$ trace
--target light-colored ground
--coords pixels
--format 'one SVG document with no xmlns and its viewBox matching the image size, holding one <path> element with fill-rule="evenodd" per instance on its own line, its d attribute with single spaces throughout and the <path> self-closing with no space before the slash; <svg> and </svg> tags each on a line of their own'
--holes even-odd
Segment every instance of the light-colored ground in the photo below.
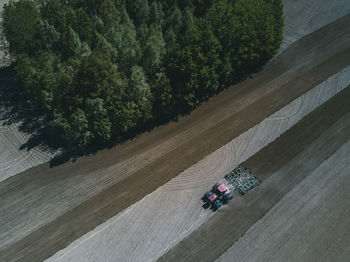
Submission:
<svg viewBox="0 0 350 262">
<path fill-rule="evenodd" d="M 350 13 L 350 2 L 347 0 L 307 0 L 309 1 L 301 0 L 283 0 L 284 8 L 284 19 L 285 23 L 284 32 L 284 39 L 281 47 L 280 52 L 284 51 L 287 47 L 296 41 L 331 22 L 340 18 Z"/>
<path fill-rule="evenodd" d="M 348 261 L 350 253 L 350 182 L 349 178 L 350 170 L 350 141 L 345 144 L 294 188 L 260 220 L 248 230 L 246 234 L 216 261 L 248 261 L 252 262 L 259 261 Z"/>
<path fill-rule="evenodd" d="M 116 257 L 121 261 L 154 261 L 212 216 L 212 213 L 202 209 L 200 199 L 203 193 L 214 183 L 235 167 L 271 142 L 277 137 L 292 126 L 315 108 L 326 101 L 350 83 L 349 66 L 335 76 L 326 81 L 238 137 L 228 144 L 208 156 L 132 206 L 74 242 L 69 246 L 59 252 L 47 261 L 114 261 Z"/>
<path fill-rule="evenodd" d="M 48 161 L 54 154 L 39 148 L 35 148 L 29 151 L 25 150 L 19 150 L 20 146 L 26 143 L 29 137 L 18 130 L 18 125 L 3 125 L 0 120 L 0 182 L 5 179 L 32 167 Z"/>
<path fill-rule="evenodd" d="M 290 191 L 307 176 L 317 169 L 340 148 L 350 140 L 350 106 L 348 102 L 350 98 L 350 88 L 347 89 L 313 112 L 290 129 L 275 141 L 246 161 L 245 165 L 264 181 L 261 185 L 242 197 L 235 197 L 227 207 L 217 212 L 214 216 L 162 257 L 158 262 L 183 261 L 191 261 L 212 262 L 227 250 L 272 208 Z M 318 248 L 327 248 L 330 244 L 326 241 L 319 244 Z M 343 246 L 338 246 L 340 252 L 347 245 L 346 241 Z M 347 221 L 347 218 L 340 216 L 339 220 Z M 316 249 L 314 256 L 318 258 Z M 233 257 L 232 261 L 237 261 Z M 242 261 L 251 261 L 247 259 Z M 281 259 L 276 261 L 285 261 Z"/>
<path fill-rule="evenodd" d="M 308 0 L 310 1 L 300 0 L 296 1 L 292 0 L 284 0 L 285 26 L 284 40 L 281 51 L 286 49 L 289 45 L 299 39 L 303 36 L 316 30 L 330 22 L 339 18 L 350 12 L 350 5 L 348 0 L 335 0 L 331 1 L 325 0 Z M 43 150 L 36 148 L 30 151 L 20 150 L 20 146 L 28 139 L 28 136 L 18 131 L 17 125 L 12 125 L 3 130 L 6 134 L 3 138 L 0 147 L 0 182 L 31 167 L 47 162 L 53 155 L 48 153 Z M 0 12 L 4 3 L 9 2 L 6 0 L 0 0 Z M 0 52 L 0 62 L 2 56 Z"/>
</svg>

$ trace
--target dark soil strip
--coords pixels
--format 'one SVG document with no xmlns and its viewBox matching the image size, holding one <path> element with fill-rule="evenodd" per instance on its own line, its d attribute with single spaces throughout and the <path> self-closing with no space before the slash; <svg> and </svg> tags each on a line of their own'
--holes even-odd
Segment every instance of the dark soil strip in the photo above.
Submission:
<svg viewBox="0 0 350 262">
<path fill-rule="evenodd" d="M 247 160 L 244 164 L 267 183 L 269 183 L 269 177 L 282 168 L 311 145 L 315 140 L 319 141 L 309 152 L 305 153 L 305 161 L 298 166 L 284 170 L 283 174 L 279 177 L 280 181 L 277 188 L 271 186 L 256 188 L 243 197 L 239 197 L 240 205 L 235 206 L 235 200 L 230 204 L 229 208 L 221 210 L 207 222 L 200 227 L 162 257 L 159 261 L 213 261 L 230 247 L 256 222 L 288 192 L 299 182 L 341 146 L 350 139 L 350 89 L 349 87 L 310 114 L 272 143 Z M 320 136 L 330 129 L 335 131 L 326 138 Z"/>
</svg>

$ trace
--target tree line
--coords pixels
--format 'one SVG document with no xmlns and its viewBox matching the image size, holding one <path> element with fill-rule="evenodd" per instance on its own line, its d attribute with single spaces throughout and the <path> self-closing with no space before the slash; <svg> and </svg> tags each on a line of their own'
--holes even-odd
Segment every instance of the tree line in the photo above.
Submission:
<svg viewBox="0 0 350 262">
<path fill-rule="evenodd" d="M 148 125 L 165 119 L 169 120 L 181 113 L 188 112 L 202 102 L 231 84 L 239 81 L 265 64 L 277 51 L 282 41 L 283 25 L 282 0 L 176 0 L 172 1 L 160 0 L 23 0 L 11 1 L 4 5 L 2 15 L 1 36 L 8 52 L 15 62 L 14 68 L 28 96 L 39 103 L 51 127 L 55 128 L 69 147 L 80 147 L 107 142 Z"/>
</svg>

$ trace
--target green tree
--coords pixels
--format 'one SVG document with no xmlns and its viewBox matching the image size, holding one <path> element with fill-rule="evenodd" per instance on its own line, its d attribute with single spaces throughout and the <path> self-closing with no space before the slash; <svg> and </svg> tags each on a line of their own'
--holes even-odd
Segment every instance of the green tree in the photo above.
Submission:
<svg viewBox="0 0 350 262">
<path fill-rule="evenodd" d="M 67 31 L 64 33 L 62 38 L 63 44 L 63 56 L 67 58 L 73 56 L 86 56 L 90 54 L 91 52 L 90 48 L 86 42 L 82 42 L 80 39 L 78 34 L 70 27 L 69 27 Z"/>
<path fill-rule="evenodd" d="M 111 137 L 111 131 L 112 125 L 108 116 L 107 110 L 105 109 L 104 105 L 104 101 L 102 98 L 98 98 L 92 99 L 88 98 L 86 102 L 86 108 L 87 116 L 89 123 L 91 133 L 95 142 L 108 142 Z"/>
<path fill-rule="evenodd" d="M 153 108 L 153 116 L 158 119 L 162 119 L 165 117 L 174 116 L 174 108 L 175 102 L 173 94 L 174 93 L 169 79 L 168 78 L 165 73 L 157 73 L 155 77 L 153 88 L 153 93 L 152 91 L 154 99 Z"/>
<path fill-rule="evenodd" d="M 157 26 L 162 26 L 164 22 L 165 18 L 165 12 L 164 14 L 162 3 L 157 1 L 155 1 L 151 3 L 150 8 L 150 15 L 149 15 L 151 22 L 151 24 L 155 24 Z"/>
<path fill-rule="evenodd" d="M 44 0 L 39 0 L 40 13 L 43 19 L 45 19 L 49 24 L 54 26 L 55 30 L 62 34 L 66 29 L 67 27 L 67 16 L 66 11 L 64 6 L 62 5 L 63 1 L 57 0 L 52 0 L 48 1 Z"/>
<path fill-rule="evenodd" d="M 188 112 L 200 103 L 229 85 L 239 81 L 260 68 L 277 52 L 283 36 L 283 8 L 281 0 L 215 0 L 211 1 L 199 0 L 44 0 L 11 0 L 4 7 L 1 25 L 1 35 L 2 45 L 15 61 L 15 69 L 29 98 L 34 100 L 41 106 L 49 125 L 57 129 L 68 146 L 78 147 L 107 142 L 113 138 L 120 138 L 133 133 L 152 121 L 166 121 L 180 113 Z"/>
<path fill-rule="evenodd" d="M 81 60 L 74 58 L 70 58 L 63 62 L 57 64 L 57 68 L 55 71 L 55 77 L 56 87 L 53 91 L 53 98 L 54 96 L 53 107 L 56 109 L 69 114 L 78 106 L 82 106 L 82 102 L 83 100 L 76 90 L 75 85 L 77 80 L 76 76 L 81 64 Z"/>
<path fill-rule="evenodd" d="M 27 94 L 31 96 L 36 100 L 40 102 L 41 100 L 42 91 L 45 90 L 48 92 L 51 92 L 56 84 L 54 77 L 55 67 L 58 61 L 56 56 L 51 53 L 47 52 L 42 52 L 36 57 L 31 57 L 27 55 L 23 54 L 17 56 L 17 63 L 15 69 L 20 77 L 23 85 Z"/>
<path fill-rule="evenodd" d="M 85 114 L 83 110 L 79 108 L 77 108 L 75 112 L 71 115 L 70 120 L 70 125 L 65 134 L 66 140 L 70 141 L 74 144 L 78 145 L 79 146 L 84 146 L 88 145 L 92 138 L 92 134 L 89 130 L 88 121 Z"/>
<path fill-rule="evenodd" d="M 85 10 L 82 8 L 80 8 L 75 10 L 73 9 L 68 9 L 65 16 L 66 16 L 67 22 L 67 27 L 71 27 L 79 36 L 81 40 L 87 42 L 90 46 L 92 43 L 95 27 L 92 21 Z"/>
<path fill-rule="evenodd" d="M 142 62 L 143 68 L 145 68 L 147 73 L 152 74 L 152 73 L 159 72 L 161 66 L 162 66 L 164 55 L 165 57 L 166 51 L 166 45 L 163 36 L 162 32 L 159 28 L 158 31 L 153 25 L 149 30 L 148 34 L 143 52 Z"/>
<path fill-rule="evenodd" d="M 170 27 L 175 34 L 177 34 L 179 33 L 182 26 L 183 20 L 182 13 L 180 9 L 176 6 L 171 10 L 171 13 L 168 22 L 167 21 L 168 28 Z"/>
<path fill-rule="evenodd" d="M 134 96 L 136 100 L 140 100 L 140 102 L 148 102 L 151 96 L 150 87 L 147 81 L 143 68 L 139 66 L 133 66 L 131 71 L 130 84 L 131 85 L 132 93 Z"/>
<path fill-rule="evenodd" d="M 97 51 L 102 52 L 112 59 L 110 60 L 114 63 L 117 63 L 118 61 L 118 52 L 116 48 L 112 46 L 112 44 L 102 35 L 97 33 L 96 36 L 96 42 L 97 42 L 96 46 L 96 50 L 99 50 Z"/>
<path fill-rule="evenodd" d="M 149 22 L 150 16 L 149 18 L 150 13 L 150 9 L 149 5 L 148 0 L 135 0 L 133 1 L 126 1 L 126 6 L 128 14 L 130 14 L 130 16 L 134 21 L 135 25 L 137 25 L 137 26 L 143 23 L 147 24 Z"/>
<path fill-rule="evenodd" d="M 137 40 L 136 31 L 135 27 L 124 7 L 121 12 L 121 23 L 115 23 L 113 27 L 112 26 L 106 35 L 107 40 L 117 49 L 118 55 L 118 64 L 120 69 L 126 72 L 130 70 L 130 68 L 138 62 L 140 58 L 141 54 L 141 49 L 139 44 Z"/>
<path fill-rule="evenodd" d="M 47 51 L 56 50 L 57 50 L 57 46 L 58 42 L 60 39 L 61 34 L 55 30 L 54 26 L 51 25 L 44 19 L 45 20 L 39 19 L 36 20 L 37 24 L 37 27 L 38 35 L 42 44 L 42 48 Z"/>
<path fill-rule="evenodd" d="M 112 64 L 110 58 L 105 54 L 99 51 L 95 51 L 90 55 L 82 59 L 79 69 L 76 76 L 76 93 L 83 97 L 99 98 L 97 97 L 105 98 L 113 95 L 115 85 L 119 82 L 121 78 L 116 66 Z"/>
<path fill-rule="evenodd" d="M 37 41 L 36 37 L 37 33 L 37 21 L 40 17 L 40 13 L 32 2 L 28 0 L 22 0 L 16 1 L 10 0 L 9 2 L 4 4 L 2 15 L 2 30 L 5 37 L 9 44 L 9 50 L 12 55 L 23 53 L 32 54 L 37 50 Z"/>
</svg>

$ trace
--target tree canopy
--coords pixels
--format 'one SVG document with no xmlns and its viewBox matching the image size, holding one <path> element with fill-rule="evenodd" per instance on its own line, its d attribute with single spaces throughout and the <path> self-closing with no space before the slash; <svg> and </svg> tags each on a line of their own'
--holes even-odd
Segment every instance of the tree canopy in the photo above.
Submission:
<svg viewBox="0 0 350 262">
<path fill-rule="evenodd" d="M 283 25 L 282 0 L 177 0 L 171 1 L 159 0 L 11 0 L 3 8 L 1 27 L 2 39 L 6 41 L 8 51 L 15 62 L 15 69 L 29 97 L 39 102 L 49 121 L 49 125 L 56 129 L 69 146 L 80 147 L 108 141 L 139 129 L 144 125 L 164 119 L 171 119 L 180 113 L 189 112 L 201 102 L 260 68 L 276 53 L 282 41 Z"/>
</svg>

